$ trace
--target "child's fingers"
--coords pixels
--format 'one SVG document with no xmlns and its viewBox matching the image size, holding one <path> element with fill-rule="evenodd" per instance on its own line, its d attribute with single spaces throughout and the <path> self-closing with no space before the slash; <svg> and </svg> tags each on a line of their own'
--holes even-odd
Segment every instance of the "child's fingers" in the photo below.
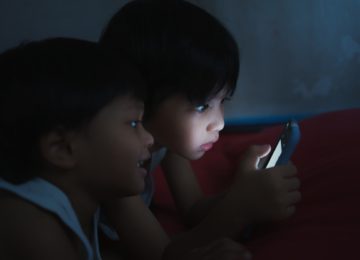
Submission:
<svg viewBox="0 0 360 260">
<path fill-rule="evenodd" d="M 244 246 L 228 238 L 222 238 L 214 241 L 213 241 L 207 245 L 193 250 L 191 251 L 194 252 L 199 253 L 199 255 L 203 255 L 211 256 L 211 260 L 214 256 L 219 255 L 225 256 L 234 255 L 240 256 L 245 255 L 250 257 L 250 253 L 248 252 Z"/>
<path fill-rule="evenodd" d="M 280 212 L 279 213 L 275 219 L 278 220 L 282 220 L 288 218 L 294 214 L 295 212 L 295 208 L 296 210 L 295 206 L 291 205 L 291 206 L 285 208 Z"/>
<path fill-rule="evenodd" d="M 240 162 L 239 166 L 240 170 L 245 171 L 251 171 L 257 169 L 258 164 L 261 158 L 262 158 L 268 155 L 271 149 L 271 145 L 253 145 L 248 149 Z"/>
<path fill-rule="evenodd" d="M 223 238 L 215 241 L 209 245 L 207 253 L 211 258 L 212 259 L 236 260 L 239 259 L 251 259 L 251 255 L 246 249 L 244 246 L 232 240 L 227 238 Z"/>
<path fill-rule="evenodd" d="M 202 249 L 207 250 L 218 250 L 218 249 L 227 247 L 228 248 L 233 247 L 235 246 L 244 249 L 246 248 L 242 245 L 234 241 L 229 238 L 220 238 L 211 242 L 207 245 L 203 247 L 202 248 Z"/>
<path fill-rule="evenodd" d="M 282 177 L 286 178 L 290 178 L 296 176 L 297 174 L 297 168 L 292 164 L 288 164 L 284 166 L 280 166 L 276 167 L 281 173 L 280 173 Z"/>
<path fill-rule="evenodd" d="M 285 180 L 285 184 L 287 189 L 287 191 L 295 191 L 299 189 L 300 187 L 300 180 L 298 178 L 294 177 L 295 178 L 290 178 Z"/>
<path fill-rule="evenodd" d="M 287 215 L 284 217 L 289 217 L 293 215 L 294 214 L 296 209 L 295 210 L 295 206 L 291 206 L 287 208 L 285 214 Z"/>
<path fill-rule="evenodd" d="M 293 205 L 297 203 L 301 200 L 301 193 L 297 191 L 293 191 L 293 192 L 288 193 L 285 199 L 286 206 L 287 205 Z"/>
</svg>

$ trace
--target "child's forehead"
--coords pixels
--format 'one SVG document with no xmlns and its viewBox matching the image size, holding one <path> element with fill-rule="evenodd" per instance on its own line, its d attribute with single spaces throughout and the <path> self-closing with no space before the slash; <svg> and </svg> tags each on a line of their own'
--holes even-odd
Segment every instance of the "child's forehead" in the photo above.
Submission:
<svg viewBox="0 0 360 260">
<path fill-rule="evenodd" d="M 223 99 L 231 96 L 231 90 L 227 85 L 225 86 L 216 92 L 208 95 L 208 96 L 203 99 L 203 102 L 209 102 L 213 100 L 219 99 Z"/>
<path fill-rule="evenodd" d="M 174 104 L 193 104 L 193 103 L 189 97 L 185 94 L 176 94 L 166 99 L 171 100 L 176 102 L 171 102 Z M 212 100 L 218 99 L 222 99 L 230 95 L 229 92 L 228 88 L 224 87 L 219 91 L 208 97 L 204 98 L 204 102 L 208 102 Z"/>
</svg>

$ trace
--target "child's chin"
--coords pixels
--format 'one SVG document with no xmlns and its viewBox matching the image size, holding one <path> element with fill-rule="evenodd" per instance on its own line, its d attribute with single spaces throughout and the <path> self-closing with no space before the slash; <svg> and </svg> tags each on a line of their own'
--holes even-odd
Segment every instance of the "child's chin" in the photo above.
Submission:
<svg viewBox="0 0 360 260">
<path fill-rule="evenodd" d="M 128 190 L 128 194 L 124 196 L 135 196 L 141 194 L 145 189 L 145 182 L 141 182 L 143 183 L 139 183 L 135 186 L 133 186 L 131 190 Z"/>
<path fill-rule="evenodd" d="M 186 157 L 188 160 L 197 160 L 201 158 L 205 155 L 206 152 L 204 151 L 196 151 L 198 152 L 194 152 L 190 155 Z"/>
<path fill-rule="evenodd" d="M 176 152 L 175 153 L 188 160 L 197 160 L 204 156 L 204 155 L 206 152 L 205 151 L 197 150 L 189 150 L 189 149 L 187 150 L 179 151 L 179 150 Z"/>
<path fill-rule="evenodd" d="M 141 194 L 144 190 L 144 188 L 141 189 L 133 190 L 129 192 L 124 197 L 132 196 L 136 196 Z"/>
</svg>

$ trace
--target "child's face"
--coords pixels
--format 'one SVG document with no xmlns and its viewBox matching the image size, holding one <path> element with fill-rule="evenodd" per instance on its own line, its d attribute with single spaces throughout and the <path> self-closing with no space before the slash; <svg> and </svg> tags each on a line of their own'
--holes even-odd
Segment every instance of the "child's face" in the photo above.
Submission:
<svg viewBox="0 0 360 260">
<path fill-rule="evenodd" d="M 153 144 L 153 138 L 143 127 L 141 122 L 143 113 L 143 103 L 131 97 L 130 96 L 117 98 L 107 106 L 103 108 L 91 122 L 89 126 L 84 133 L 81 142 L 82 151 L 79 163 L 81 170 L 84 174 L 85 179 L 92 188 L 99 191 L 101 187 L 107 191 L 116 191 L 117 195 L 133 195 L 138 194 L 144 190 L 144 178 L 147 173 L 142 166 L 142 161 L 147 160 L 150 155 L 148 148 Z"/>
<path fill-rule="evenodd" d="M 221 91 L 215 97 L 205 104 L 199 106 L 195 106 L 189 102 L 187 98 L 181 95 L 176 95 L 165 100 L 159 107 L 156 113 L 148 120 L 146 127 L 154 137 L 156 144 L 167 147 L 171 151 L 191 160 L 197 159 L 203 156 L 205 152 L 212 148 L 212 145 L 219 139 L 219 132 L 224 128 L 224 113 L 223 102 L 226 96 L 225 91 Z"/>
</svg>

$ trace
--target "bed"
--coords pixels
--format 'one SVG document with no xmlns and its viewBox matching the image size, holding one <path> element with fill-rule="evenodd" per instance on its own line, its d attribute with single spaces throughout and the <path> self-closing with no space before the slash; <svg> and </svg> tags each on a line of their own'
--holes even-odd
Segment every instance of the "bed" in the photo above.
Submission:
<svg viewBox="0 0 360 260">
<path fill-rule="evenodd" d="M 245 244 L 252 253 L 255 259 L 360 259 L 360 121 L 360 109 L 356 108 L 320 114 L 300 121 L 300 125 L 302 138 L 292 159 L 293 163 L 297 166 L 301 185 L 302 200 L 298 205 L 295 215 L 284 221 L 260 227 Z M 252 144 L 275 143 L 282 129 L 279 124 L 256 131 L 248 131 L 224 132 L 214 148 L 199 160 L 192 163 L 203 191 L 207 194 L 215 194 L 227 188 L 231 182 L 236 162 L 246 148 Z M 167 232 L 171 235 L 186 229 L 178 215 L 160 168 L 154 174 L 156 189 L 154 200 L 154 212 Z"/>
</svg>

